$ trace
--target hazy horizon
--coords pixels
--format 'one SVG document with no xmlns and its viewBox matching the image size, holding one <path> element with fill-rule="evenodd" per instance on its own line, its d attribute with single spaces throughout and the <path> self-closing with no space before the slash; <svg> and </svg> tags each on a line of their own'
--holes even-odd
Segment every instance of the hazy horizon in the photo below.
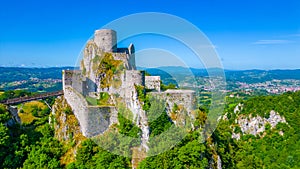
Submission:
<svg viewBox="0 0 300 169">
<path fill-rule="evenodd" d="M 80 67 L 68 66 L 69 65 L 63 66 L 38 66 L 34 67 L 26 66 L 1 66 L 0 64 L 0 68 L 18 68 L 33 69 L 38 68 L 36 69 L 58 68 L 78 68 Z M 236 69 L 218 68 L 207 68 L 210 69 L 222 69 L 228 71 L 243 71 L 260 70 L 264 71 L 281 70 L 283 71 L 288 70 L 300 70 L 300 68 L 294 68 L 296 69 L 291 68 L 281 69 L 259 69 L 255 68 L 251 69 Z M 137 69 L 144 68 L 151 69 L 160 68 L 171 67 L 176 68 L 174 67 L 182 68 L 195 69 L 202 70 L 206 70 L 206 68 L 199 68 L 191 67 L 173 66 L 160 66 L 158 67 L 137 67 Z"/>
</svg>

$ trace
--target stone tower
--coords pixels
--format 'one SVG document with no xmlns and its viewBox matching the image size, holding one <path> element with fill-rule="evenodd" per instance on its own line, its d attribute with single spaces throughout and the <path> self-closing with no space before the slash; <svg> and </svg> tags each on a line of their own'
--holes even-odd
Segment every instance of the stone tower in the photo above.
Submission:
<svg viewBox="0 0 300 169">
<path fill-rule="evenodd" d="M 117 52 L 117 38 L 116 31 L 108 29 L 99 29 L 101 30 L 96 30 L 94 36 L 94 41 L 99 48 L 104 52 Z"/>
</svg>

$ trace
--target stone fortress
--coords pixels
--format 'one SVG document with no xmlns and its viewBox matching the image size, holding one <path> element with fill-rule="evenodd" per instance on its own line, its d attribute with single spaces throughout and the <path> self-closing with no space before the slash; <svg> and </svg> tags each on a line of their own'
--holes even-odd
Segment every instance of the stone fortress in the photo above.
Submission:
<svg viewBox="0 0 300 169">
<path fill-rule="evenodd" d="M 118 123 L 118 103 L 123 103 L 132 113 L 132 120 L 142 131 L 142 144 L 147 149 L 147 141 L 149 138 L 149 128 L 146 113 L 142 108 L 142 104 L 139 99 L 136 86 L 141 86 L 145 89 L 150 90 L 152 94 L 157 96 L 166 101 L 166 110 L 169 115 L 175 103 L 179 106 L 185 107 L 185 111 L 189 114 L 195 109 L 196 99 L 194 90 L 171 90 L 161 91 L 160 86 L 161 80 L 159 76 L 145 76 L 145 71 L 136 70 L 135 59 L 135 52 L 134 45 L 130 44 L 128 48 L 117 48 L 117 36 L 115 30 L 104 29 L 95 31 L 94 37 L 87 42 L 83 52 L 83 57 L 80 63 L 80 70 L 63 70 L 63 86 L 64 96 L 66 100 L 71 107 L 75 115 L 79 122 L 81 130 L 84 136 L 89 137 L 94 137 L 107 131 L 112 124 Z M 103 99 L 106 103 L 103 104 Z M 97 103 L 92 103 L 94 101 Z"/>
</svg>

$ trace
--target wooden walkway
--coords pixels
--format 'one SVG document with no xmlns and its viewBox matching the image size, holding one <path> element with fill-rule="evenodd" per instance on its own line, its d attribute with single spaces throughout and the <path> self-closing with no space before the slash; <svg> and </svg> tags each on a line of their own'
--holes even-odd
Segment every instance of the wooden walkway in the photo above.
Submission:
<svg viewBox="0 0 300 169">
<path fill-rule="evenodd" d="M 17 104 L 30 101 L 44 99 L 50 97 L 63 95 L 63 90 L 59 90 L 61 91 L 51 92 L 43 93 L 31 96 L 16 98 L 5 100 L 0 102 L 0 103 L 4 104 L 9 105 Z"/>
</svg>

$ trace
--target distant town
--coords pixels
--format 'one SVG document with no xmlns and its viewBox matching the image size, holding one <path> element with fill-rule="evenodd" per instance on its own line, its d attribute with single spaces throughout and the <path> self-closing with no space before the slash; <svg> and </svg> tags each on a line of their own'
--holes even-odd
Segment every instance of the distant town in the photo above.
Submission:
<svg viewBox="0 0 300 169">
<path fill-rule="evenodd" d="M 300 90 L 300 83 L 299 70 L 294 70 L 266 71 L 260 70 L 234 71 L 226 72 L 226 80 L 218 77 L 209 78 L 202 68 L 194 71 L 194 76 L 188 75 L 184 73 L 175 78 L 166 73 L 168 71 L 160 71 L 164 69 L 158 69 L 156 70 L 148 70 L 146 71 L 152 75 L 158 75 L 162 77 L 162 83 L 168 84 L 169 83 L 177 83 L 177 86 L 181 88 L 194 88 L 203 93 L 210 92 L 221 86 L 222 86 L 222 92 L 227 94 L 230 97 L 239 97 L 255 95 L 262 95 L 279 94 L 287 92 L 294 92 Z M 61 90 L 62 86 L 61 72 L 63 68 L 9 68 L 1 67 L 0 70 L 5 73 L 1 74 L 0 81 L 0 90 L 17 90 L 15 89 L 26 90 L 36 92 L 45 92 Z M 181 68 L 172 68 L 168 67 L 169 72 L 174 72 L 170 74 L 175 74 Z M 185 73 L 185 70 L 181 71 Z"/>
</svg>

